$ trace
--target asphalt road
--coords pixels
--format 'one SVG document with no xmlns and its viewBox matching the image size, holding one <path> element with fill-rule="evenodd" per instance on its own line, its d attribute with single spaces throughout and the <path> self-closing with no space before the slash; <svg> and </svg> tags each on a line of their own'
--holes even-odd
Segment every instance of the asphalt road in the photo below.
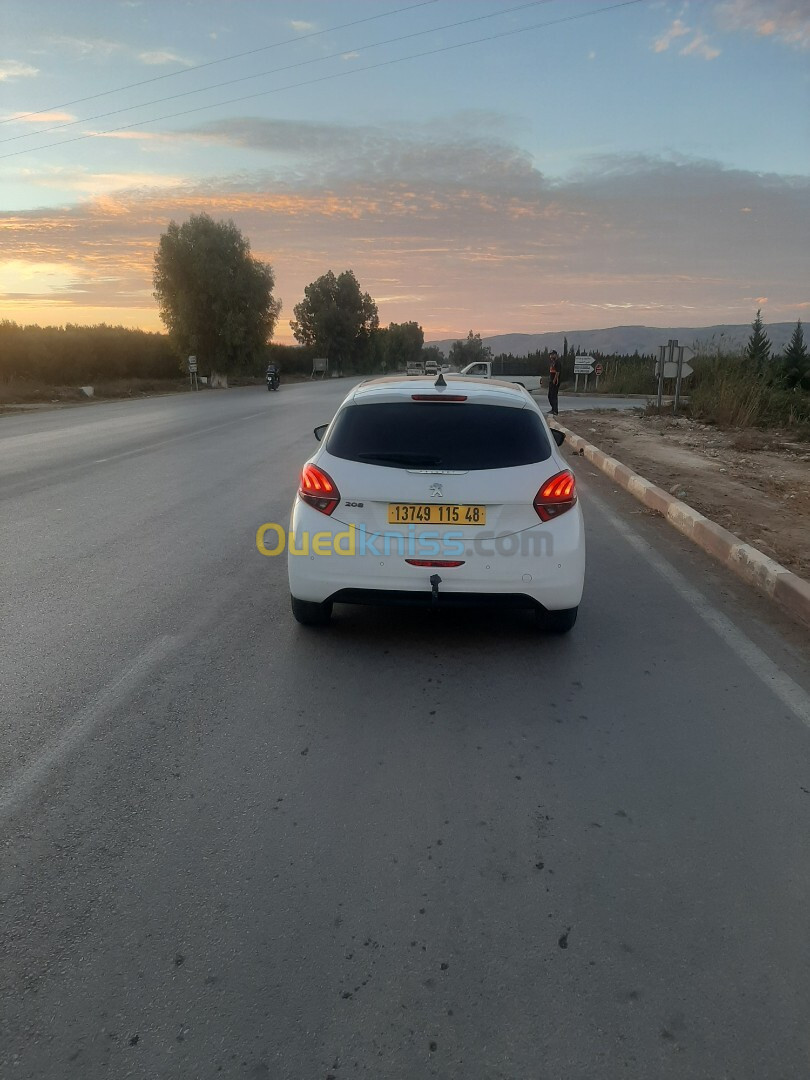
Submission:
<svg viewBox="0 0 810 1080">
<path fill-rule="evenodd" d="M 796 1080 L 810 1075 L 810 683 L 808 639 L 579 458 L 574 459 L 589 533 L 588 581 L 579 623 L 565 640 L 540 637 L 525 613 L 452 614 L 339 608 L 329 631 L 306 631 L 290 619 L 284 561 L 262 558 L 253 547 L 257 525 L 286 517 L 314 424 L 329 420 L 346 384 L 329 383 L 182 396 L 0 418 L 0 829 L 0 1077 L 7 1078 L 189 1078 L 541 1080 L 692 1080 Z"/>
</svg>

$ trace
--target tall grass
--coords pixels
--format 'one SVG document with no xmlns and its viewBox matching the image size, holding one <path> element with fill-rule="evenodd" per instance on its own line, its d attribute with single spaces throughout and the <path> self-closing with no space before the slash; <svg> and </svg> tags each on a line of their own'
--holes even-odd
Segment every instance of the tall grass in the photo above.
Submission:
<svg viewBox="0 0 810 1080">
<path fill-rule="evenodd" d="M 786 389 L 765 374 L 758 375 L 743 356 L 718 354 L 698 357 L 693 362 L 694 372 L 685 391 L 689 398 L 689 410 L 693 417 L 725 428 L 772 427 L 792 428 L 804 438 L 810 421 L 810 393 Z"/>
<path fill-rule="evenodd" d="M 657 381 L 654 372 L 654 361 L 644 357 L 626 357 L 624 358 L 610 358 L 602 361 L 604 370 L 598 381 L 598 392 L 610 394 L 654 394 L 657 387 Z M 589 390 L 595 385 L 593 376 L 589 376 L 588 381 Z"/>
</svg>

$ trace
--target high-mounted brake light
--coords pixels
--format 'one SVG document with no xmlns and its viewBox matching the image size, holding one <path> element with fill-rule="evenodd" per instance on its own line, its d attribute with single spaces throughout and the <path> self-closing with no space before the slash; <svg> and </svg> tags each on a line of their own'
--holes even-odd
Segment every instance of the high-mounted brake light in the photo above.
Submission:
<svg viewBox="0 0 810 1080">
<path fill-rule="evenodd" d="M 566 470 L 557 474 L 551 478 L 541 487 L 533 501 L 534 508 L 541 520 L 548 521 L 559 516 L 574 506 L 577 501 L 575 478 L 571 472 Z"/>
<path fill-rule="evenodd" d="M 331 515 L 340 502 L 340 494 L 335 484 L 325 471 L 312 464 L 306 464 L 302 470 L 298 494 L 302 500 L 324 514 Z"/>
<path fill-rule="evenodd" d="M 418 567 L 429 567 L 452 568 L 464 565 L 464 561 L 446 560 L 433 560 L 405 559 L 406 563 Z"/>
<path fill-rule="evenodd" d="M 435 402 L 439 403 L 452 402 L 461 402 L 467 400 L 467 395 L 450 395 L 428 394 L 412 394 L 412 400 L 422 402 Z"/>
</svg>

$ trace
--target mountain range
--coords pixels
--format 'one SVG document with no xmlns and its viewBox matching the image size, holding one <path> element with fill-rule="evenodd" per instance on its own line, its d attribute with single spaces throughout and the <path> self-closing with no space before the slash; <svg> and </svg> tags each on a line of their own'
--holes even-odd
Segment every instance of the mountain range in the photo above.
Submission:
<svg viewBox="0 0 810 1080">
<path fill-rule="evenodd" d="M 491 348 L 493 355 L 508 354 L 518 357 L 553 348 L 562 354 L 564 338 L 568 341 L 569 350 L 584 353 L 596 351 L 606 355 L 615 354 L 624 355 L 636 353 L 657 355 L 659 346 L 664 345 L 671 339 L 677 339 L 680 344 L 703 350 L 730 352 L 744 348 L 751 334 L 751 324 L 737 325 L 729 324 L 704 327 L 651 327 L 640 325 L 611 327 L 602 329 L 576 330 L 530 334 L 503 334 L 482 338 L 483 343 Z M 796 324 L 784 322 L 767 325 L 765 330 L 775 353 L 781 352 L 791 337 Z M 438 346 L 446 357 L 456 338 L 426 341 L 426 345 Z"/>
</svg>

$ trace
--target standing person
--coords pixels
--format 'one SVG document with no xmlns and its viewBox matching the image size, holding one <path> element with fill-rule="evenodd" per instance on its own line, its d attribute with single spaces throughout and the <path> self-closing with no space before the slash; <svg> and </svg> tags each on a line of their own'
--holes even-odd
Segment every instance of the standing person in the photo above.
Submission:
<svg viewBox="0 0 810 1080">
<path fill-rule="evenodd" d="M 558 416 L 558 399 L 561 369 L 558 353 L 552 349 L 549 355 L 549 381 L 548 398 L 551 408 L 551 415 Z"/>
</svg>

